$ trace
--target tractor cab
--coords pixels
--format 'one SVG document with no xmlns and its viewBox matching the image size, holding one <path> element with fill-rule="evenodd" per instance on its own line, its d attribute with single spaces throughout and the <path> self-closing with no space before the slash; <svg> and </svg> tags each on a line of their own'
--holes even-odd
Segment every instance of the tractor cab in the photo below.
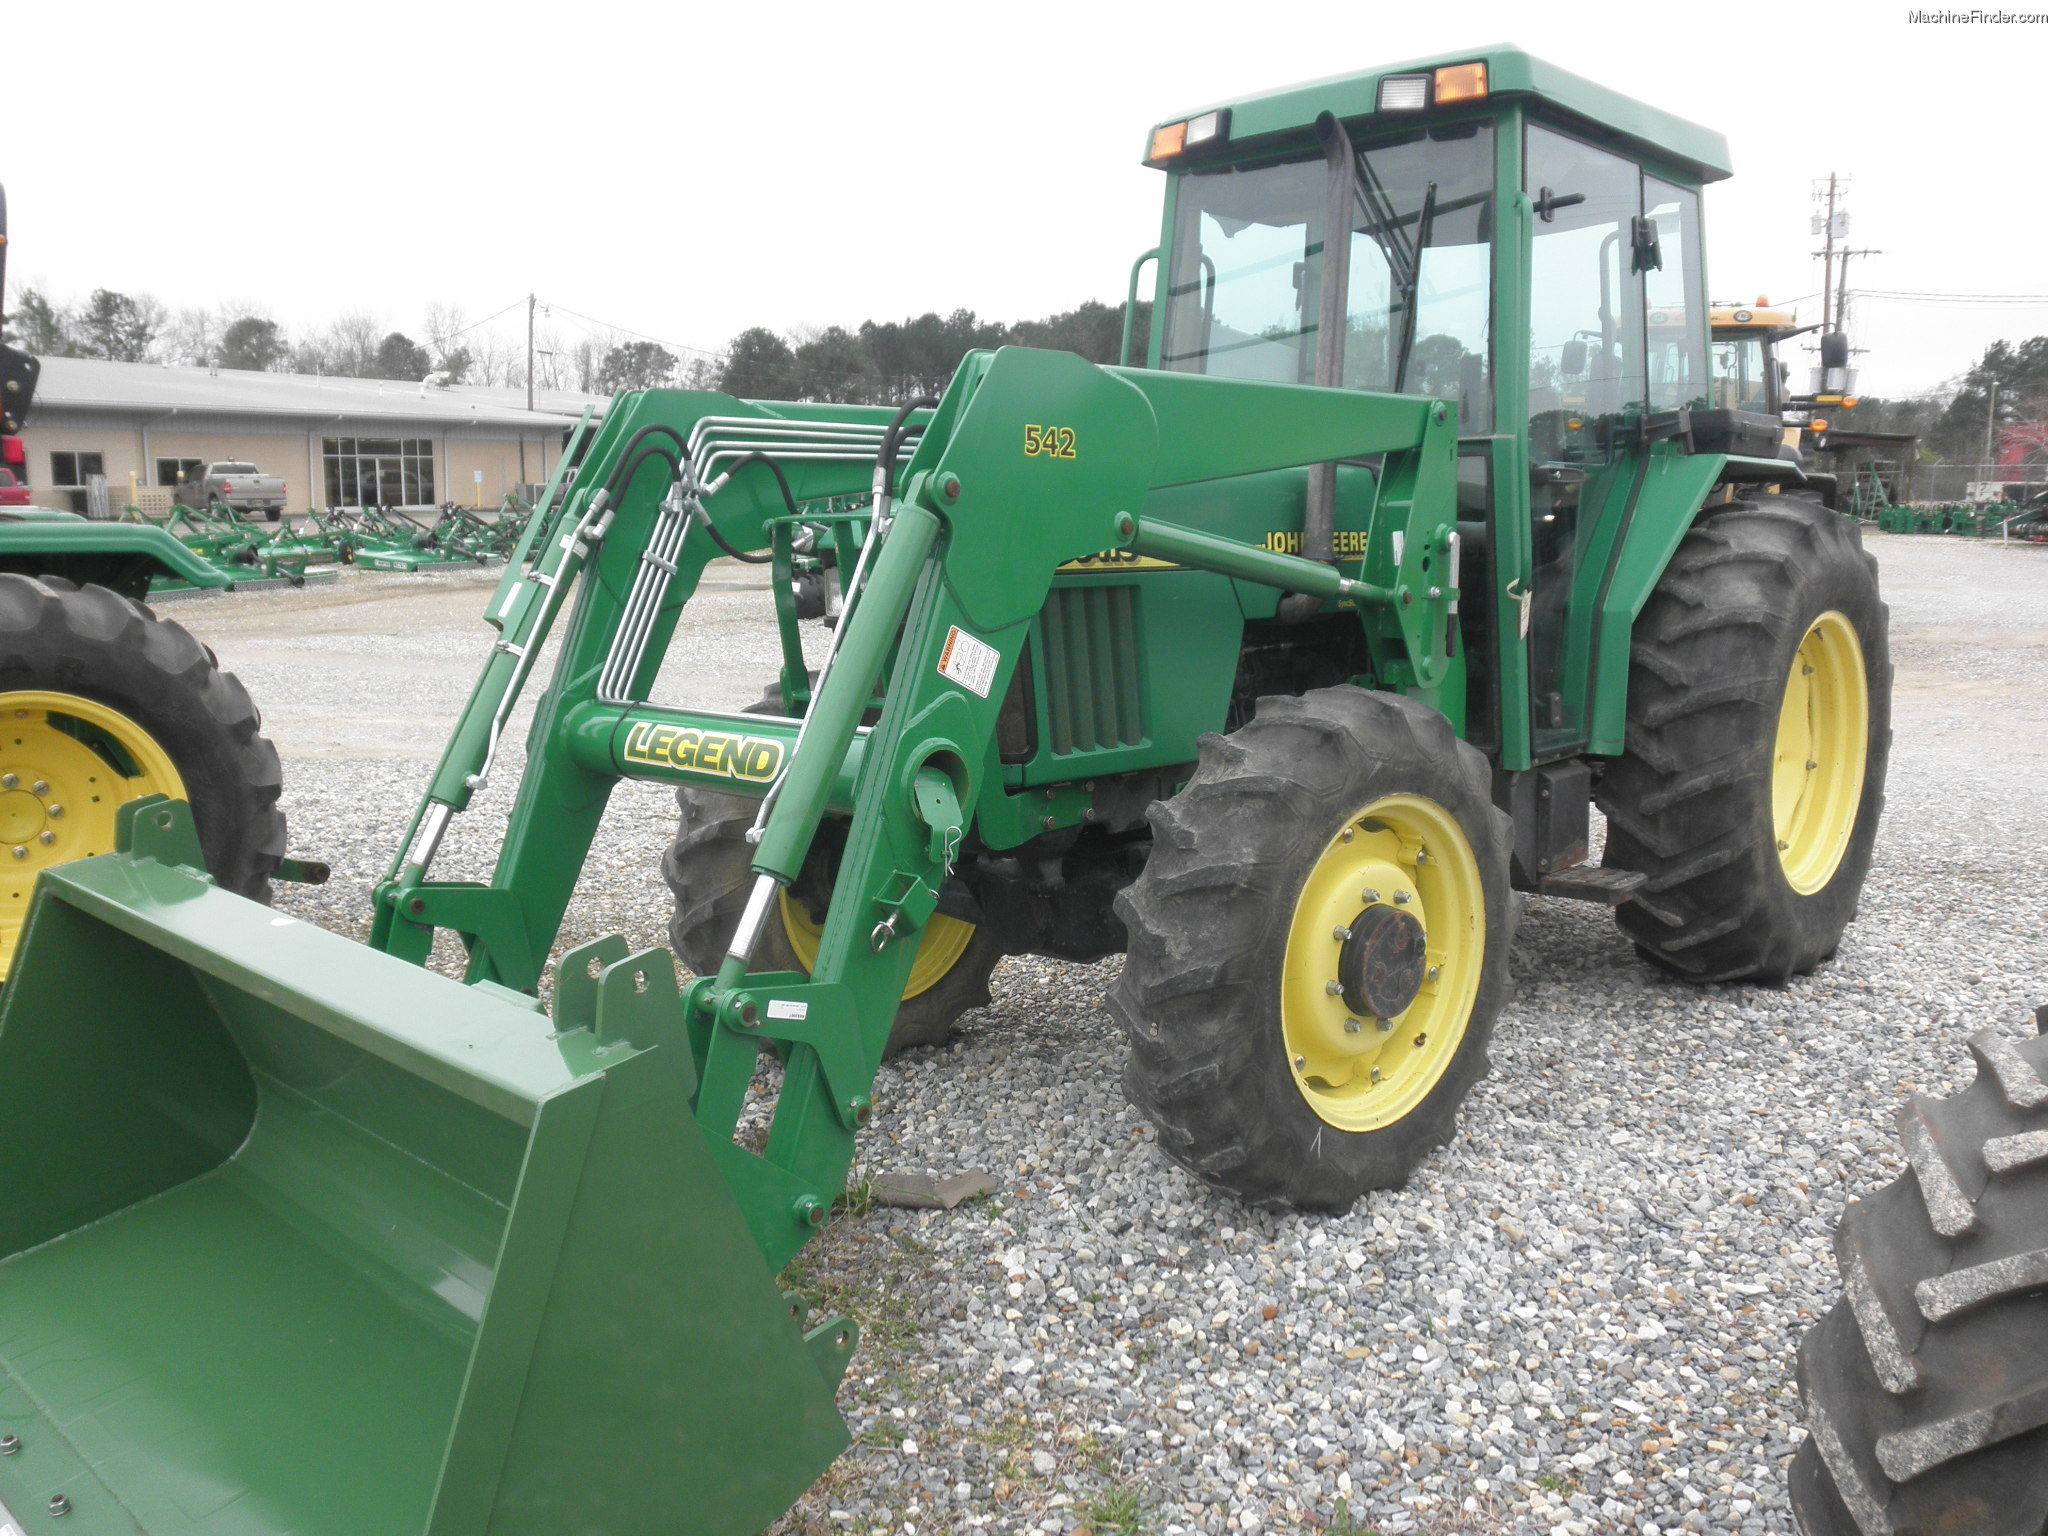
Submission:
<svg viewBox="0 0 2048 1536">
<path fill-rule="evenodd" d="M 1145 162 L 1168 173 L 1150 364 L 1165 370 L 1433 397 L 1455 409 L 1460 444 L 1459 495 L 1465 591 L 1498 595 L 1466 604 L 1471 739 L 1500 749 L 1510 768 L 1621 746 L 1620 687 L 1601 687 L 1641 597 L 1618 555 L 1654 472 L 1710 489 L 1717 481 L 1782 478 L 1776 418 L 1750 402 L 1720 402 L 1710 367 L 1700 188 L 1730 173 L 1723 137 L 1507 47 L 1320 81 L 1204 109 L 1154 128 Z M 1372 495 L 1370 475 L 1337 475 L 1335 522 L 1341 531 Z"/>
<path fill-rule="evenodd" d="M 1778 348 L 1785 340 L 1817 327 L 1799 327 L 1791 311 L 1773 308 L 1761 296 L 1754 305 L 1715 303 L 1710 309 L 1713 391 L 1716 406 L 1780 417 L 1789 406 L 1789 365 L 1778 356 Z"/>
</svg>

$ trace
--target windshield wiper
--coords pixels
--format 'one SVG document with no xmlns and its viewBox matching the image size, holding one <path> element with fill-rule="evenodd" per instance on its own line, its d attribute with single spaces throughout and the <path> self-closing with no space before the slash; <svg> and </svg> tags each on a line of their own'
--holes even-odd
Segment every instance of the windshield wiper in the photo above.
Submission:
<svg viewBox="0 0 2048 1536">
<path fill-rule="evenodd" d="M 1417 222 L 1412 258 L 1408 265 L 1401 291 L 1404 305 L 1402 336 L 1396 359 L 1392 390 L 1395 394 L 1404 393 L 1418 321 L 1418 296 L 1421 253 L 1428 248 L 1433 226 L 1438 186 L 1433 180 L 1428 184 Z"/>
</svg>

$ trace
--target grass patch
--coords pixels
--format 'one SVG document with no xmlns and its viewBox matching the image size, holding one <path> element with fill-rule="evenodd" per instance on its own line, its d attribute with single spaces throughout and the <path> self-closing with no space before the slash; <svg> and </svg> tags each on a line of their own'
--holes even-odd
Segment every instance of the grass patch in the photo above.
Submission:
<svg viewBox="0 0 2048 1536">
<path fill-rule="evenodd" d="M 1118 1487 L 1104 1491 L 1079 1506 L 1079 1512 L 1088 1529 L 1096 1536 L 1150 1536 L 1153 1529 L 1151 1511 L 1137 1492 L 1129 1487 Z"/>
</svg>

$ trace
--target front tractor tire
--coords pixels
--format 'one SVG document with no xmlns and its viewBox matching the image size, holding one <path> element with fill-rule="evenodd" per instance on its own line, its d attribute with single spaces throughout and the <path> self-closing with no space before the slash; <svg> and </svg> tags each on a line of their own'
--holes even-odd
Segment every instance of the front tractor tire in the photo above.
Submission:
<svg viewBox="0 0 2048 1536">
<path fill-rule="evenodd" d="M 1971 1085 L 1946 1100 L 1915 1098 L 1897 1117 L 1909 1170 L 1874 1194 L 1847 1207 L 1834 1239 L 1843 1295 L 1799 1345 L 1798 1378 L 1809 1434 L 1791 1464 L 1789 1492 L 1803 1536 L 2038 1536 L 2048 1528 L 2048 1039 L 2019 1040 L 1988 1030 L 1969 1041 L 1979 1069 Z"/>
<path fill-rule="evenodd" d="M 1366 1191 L 1399 1186 L 1426 1155 L 1451 1137 L 1458 1105 L 1487 1068 L 1487 1045 L 1506 990 L 1514 911 L 1509 888 L 1510 824 L 1490 801 L 1488 765 L 1436 711 L 1406 697 L 1343 686 L 1260 700 L 1255 718 L 1229 736 L 1204 736 L 1197 770 L 1181 793 L 1152 807 L 1153 848 L 1142 875 L 1116 901 L 1129 935 L 1129 956 L 1108 1002 L 1128 1038 L 1125 1092 L 1155 1126 L 1165 1155 L 1211 1184 L 1261 1207 L 1344 1212 Z"/>
<path fill-rule="evenodd" d="M 76 586 L 62 578 L 0 574 L 0 977 L 11 967 L 36 879 L 47 867 L 114 850 L 118 807 L 145 795 L 163 794 L 189 802 L 208 869 L 222 888 L 261 902 L 286 847 L 279 756 L 260 730 L 259 712 L 238 680 L 181 626 L 102 586 Z"/>
<path fill-rule="evenodd" d="M 678 790 L 678 834 L 663 859 L 663 874 L 675 901 L 670 927 L 672 949 L 698 975 L 714 975 L 731 941 L 753 880 L 753 846 L 745 837 L 759 810 L 759 801 L 685 787 Z M 885 1051 L 886 1056 L 914 1046 L 943 1044 L 963 1014 L 990 1003 L 989 978 L 1004 953 L 984 926 L 936 913 L 927 921 Z M 776 914 L 766 924 L 752 963 L 757 970 L 810 972 L 816 960 L 826 914 L 815 893 L 829 893 L 837 862 L 828 839 L 818 838 L 797 889 L 782 891 Z M 780 715 L 783 711 L 779 689 L 772 689 L 746 712 Z"/>
<path fill-rule="evenodd" d="M 1890 734 L 1891 664 L 1875 566 L 1852 522 L 1803 497 L 1778 497 L 1767 505 L 1737 502 L 1703 516 L 1685 537 L 1634 627 L 1625 749 L 1599 779 L 1598 800 L 1609 821 L 1604 863 L 1648 877 L 1633 900 L 1617 908 L 1617 921 L 1647 959 L 1690 980 L 1783 982 L 1830 959 L 1856 911 L 1881 817 Z"/>
</svg>

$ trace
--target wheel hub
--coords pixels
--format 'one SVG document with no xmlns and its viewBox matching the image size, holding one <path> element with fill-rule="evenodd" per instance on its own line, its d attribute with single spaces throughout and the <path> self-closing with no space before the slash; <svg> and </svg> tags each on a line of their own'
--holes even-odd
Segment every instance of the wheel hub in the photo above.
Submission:
<svg viewBox="0 0 2048 1536">
<path fill-rule="evenodd" d="M 1349 924 L 1350 936 L 1343 941 L 1338 958 L 1338 977 L 1344 1002 L 1355 1013 L 1381 1019 L 1393 1019 L 1406 1011 L 1420 993 L 1427 969 L 1427 941 L 1423 925 L 1408 913 L 1387 905 L 1372 905 L 1362 910 Z"/>
<path fill-rule="evenodd" d="M 0 843 L 18 845 L 26 843 L 43 831 L 46 823 L 46 813 L 43 800 L 26 790 L 17 788 L 0 792 Z"/>
</svg>

